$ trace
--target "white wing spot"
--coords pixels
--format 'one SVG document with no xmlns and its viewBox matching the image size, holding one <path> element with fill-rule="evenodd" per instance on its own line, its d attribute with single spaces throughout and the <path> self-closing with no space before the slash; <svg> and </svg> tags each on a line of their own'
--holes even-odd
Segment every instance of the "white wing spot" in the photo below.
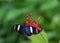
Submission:
<svg viewBox="0 0 60 43">
<path fill-rule="evenodd" d="M 33 30 L 31 26 L 30 29 L 31 33 L 33 33 Z"/>
<path fill-rule="evenodd" d="M 38 30 L 36 28 L 36 33 L 38 33 Z"/>
<path fill-rule="evenodd" d="M 18 25 L 17 31 L 19 31 L 20 27 L 20 25 Z"/>
</svg>

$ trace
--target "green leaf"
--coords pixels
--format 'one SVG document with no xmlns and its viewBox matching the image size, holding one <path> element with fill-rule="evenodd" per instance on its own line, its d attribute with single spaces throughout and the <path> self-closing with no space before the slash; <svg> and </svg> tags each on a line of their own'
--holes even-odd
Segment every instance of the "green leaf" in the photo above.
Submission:
<svg viewBox="0 0 60 43">
<path fill-rule="evenodd" d="M 0 43 L 5 43 L 5 39 L 4 38 L 0 38 Z"/>
<path fill-rule="evenodd" d="M 0 12 L 0 20 L 2 20 L 4 16 L 2 12 Z"/>
<path fill-rule="evenodd" d="M 8 30 L 7 31 L 4 27 L 4 29 L 0 29 L 0 37 L 6 35 Z"/>
<path fill-rule="evenodd" d="M 58 6 L 58 1 L 56 0 L 52 0 L 48 1 L 45 3 L 41 5 L 43 6 L 40 6 L 40 10 L 43 11 L 52 9 Z"/>
<path fill-rule="evenodd" d="M 60 43 L 60 39 L 59 42 Z"/>
<path fill-rule="evenodd" d="M 15 43 L 16 40 L 18 35 L 16 32 L 12 32 L 14 33 L 11 33 L 11 35 L 9 34 L 6 39 L 7 42 L 10 43 Z"/>
<path fill-rule="evenodd" d="M 26 0 L 26 2 L 32 3 L 37 2 L 41 2 L 45 0 Z"/>
<path fill-rule="evenodd" d="M 4 21 L 9 21 L 13 20 L 22 14 L 29 12 L 30 11 L 26 8 L 22 8 L 24 9 L 14 9 L 9 11 L 6 16 Z"/>
<path fill-rule="evenodd" d="M 44 31 L 43 29 L 42 32 L 39 34 L 30 36 L 29 38 L 30 38 L 32 42 L 30 43 L 48 43 L 48 39 L 47 35 Z"/>
</svg>

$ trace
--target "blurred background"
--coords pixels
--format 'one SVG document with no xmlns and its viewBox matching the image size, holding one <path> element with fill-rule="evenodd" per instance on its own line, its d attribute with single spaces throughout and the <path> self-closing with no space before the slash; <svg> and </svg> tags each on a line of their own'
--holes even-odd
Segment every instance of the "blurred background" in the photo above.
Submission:
<svg viewBox="0 0 60 43">
<path fill-rule="evenodd" d="M 0 43 L 60 43 L 60 0 L 0 0 Z M 25 21 L 26 20 L 21 17 L 25 14 L 29 14 L 32 13 L 33 15 L 33 19 L 37 21 L 37 18 L 40 16 L 42 16 L 42 19 L 38 22 L 40 22 L 40 27 L 42 28 L 42 32 L 41 30 L 40 34 L 30 36 L 22 35 L 18 33 L 15 31 L 14 32 L 13 25 L 18 23 L 19 24 L 24 24 Z"/>
</svg>

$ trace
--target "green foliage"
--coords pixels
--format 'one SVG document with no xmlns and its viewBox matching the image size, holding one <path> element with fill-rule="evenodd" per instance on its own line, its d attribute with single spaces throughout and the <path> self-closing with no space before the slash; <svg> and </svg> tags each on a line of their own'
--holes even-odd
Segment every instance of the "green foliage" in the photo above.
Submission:
<svg viewBox="0 0 60 43">
<path fill-rule="evenodd" d="M 29 38 L 31 39 L 32 43 L 48 43 L 48 39 L 46 38 L 48 38 L 45 32 L 44 33 L 43 29 L 41 33 L 37 35 L 33 35 L 30 37 Z"/>
<path fill-rule="evenodd" d="M 60 0 L 0 0 L 0 43 L 60 43 Z M 40 26 L 42 29 L 42 30 L 39 34 L 30 36 L 21 35 L 14 31 L 13 29 L 13 25 L 17 23 L 22 24 L 26 21 L 21 17 L 25 14 L 27 13 L 28 14 L 32 13 L 33 15 L 33 19 L 37 21 L 37 19 L 41 14 L 42 18 L 39 22 L 40 22 Z"/>
</svg>

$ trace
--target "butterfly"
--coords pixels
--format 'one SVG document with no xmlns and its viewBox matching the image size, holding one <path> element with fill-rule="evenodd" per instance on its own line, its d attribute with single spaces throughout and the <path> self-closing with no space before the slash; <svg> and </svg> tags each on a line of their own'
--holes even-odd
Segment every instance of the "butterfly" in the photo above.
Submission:
<svg viewBox="0 0 60 43">
<path fill-rule="evenodd" d="M 41 29 L 42 30 L 39 26 L 39 23 L 36 21 L 32 19 L 32 15 L 31 13 L 28 17 L 28 15 L 24 15 L 23 18 L 27 19 L 26 20 L 24 24 L 25 25 L 15 24 L 14 26 L 14 30 L 21 34 L 24 34 L 28 36 L 32 36 L 31 35 L 40 33 Z M 41 17 L 38 17 L 38 21 L 39 20 L 43 17 L 39 16 Z M 35 24 L 35 22 L 36 22 L 36 23 Z"/>
</svg>

